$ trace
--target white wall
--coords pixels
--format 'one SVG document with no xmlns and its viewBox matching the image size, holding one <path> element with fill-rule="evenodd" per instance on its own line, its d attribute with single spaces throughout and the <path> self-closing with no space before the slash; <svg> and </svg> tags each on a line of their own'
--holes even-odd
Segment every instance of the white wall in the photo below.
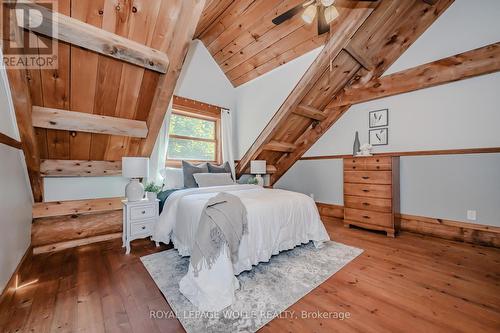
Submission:
<svg viewBox="0 0 500 333">
<path fill-rule="evenodd" d="M 0 239 L 0 292 L 3 290 L 30 244 L 31 232 L 31 221 L 32 199 L 31 191 L 27 178 L 27 172 L 22 151 L 0 144 Z M 10 93 L 7 89 L 5 69 L 0 69 L 0 132 L 19 140 L 19 136 L 11 101 Z"/>
<path fill-rule="evenodd" d="M 237 137 L 238 144 L 237 159 L 240 159 L 247 151 L 292 90 L 320 52 L 322 48 L 320 47 L 302 56 L 236 88 L 237 96 L 237 108 L 235 132 Z"/>
<path fill-rule="evenodd" d="M 374 152 L 384 152 L 485 147 L 500 147 L 500 93 L 500 72 L 458 82 L 360 104 L 353 106 L 304 156 L 331 155 L 352 153 L 355 130 L 359 131 L 361 144 L 368 141 L 368 111 L 389 108 L 389 145 L 374 148 Z M 478 212 L 478 223 L 500 226 L 500 154 L 408 157 L 401 158 L 401 212 L 410 214 L 466 221 L 466 210 L 475 208 Z M 468 0 L 457 0 L 438 20 L 387 72 L 391 73 L 500 41 L 500 1 L 492 0 L 481 1 L 481 5 Z M 329 203 L 342 204 L 342 167 L 338 160 L 300 161 L 280 180 L 277 186 L 315 194 L 317 201 Z"/>
<path fill-rule="evenodd" d="M 176 87 L 175 94 L 184 97 L 193 99 L 227 108 L 235 112 L 236 98 L 236 94 L 234 89 L 230 82 L 221 70 L 208 51 L 200 41 L 198 40 L 192 42 Z M 71 200 L 75 200 L 93 198 L 115 197 L 124 196 L 124 189 L 128 180 L 121 177 L 85 177 L 81 178 L 45 178 L 44 195 L 44 201 Z M 235 143 L 235 154 L 237 145 Z M 235 118 L 233 114 L 233 122 Z"/>
</svg>

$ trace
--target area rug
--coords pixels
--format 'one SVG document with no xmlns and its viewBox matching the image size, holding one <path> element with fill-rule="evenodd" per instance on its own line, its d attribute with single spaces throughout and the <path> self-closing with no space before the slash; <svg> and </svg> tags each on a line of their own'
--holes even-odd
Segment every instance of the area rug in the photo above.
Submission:
<svg viewBox="0 0 500 333">
<path fill-rule="evenodd" d="M 212 313 L 200 313 L 179 291 L 179 282 L 186 273 L 189 265 L 189 257 L 180 257 L 176 250 L 170 250 L 146 256 L 141 258 L 144 265 L 169 303 L 175 315 L 188 333 L 209 332 L 255 332 L 341 269 L 364 251 L 360 249 L 329 241 L 322 249 L 317 249 L 310 243 L 273 256 L 269 262 L 257 265 L 250 271 L 241 273 L 238 277 L 241 287 L 236 293 L 236 303 L 220 312 Z M 157 317 L 172 315 L 158 312 Z"/>
</svg>

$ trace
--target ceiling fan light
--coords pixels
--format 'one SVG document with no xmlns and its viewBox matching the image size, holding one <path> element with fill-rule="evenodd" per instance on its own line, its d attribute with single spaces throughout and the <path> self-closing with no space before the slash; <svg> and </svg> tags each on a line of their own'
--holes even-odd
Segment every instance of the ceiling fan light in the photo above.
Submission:
<svg viewBox="0 0 500 333">
<path fill-rule="evenodd" d="M 309 5 L 304 11 L 302 15 L 302 19 L 308 24 L 310 24 L 313 22 L 317 12 L 317 7 L 314 5 Z"/>
<path fill-rule="evenodd" d="M 321 0 L 321 4 L 326 7 L 328 7 L 332 5 L 334 5 L 332 4 L 336 1 L 334 0 Z"/>
<path fill-rule="evenodd" d="M 326 22 L 329 24 L 339 16 L 339 13 L 335 6 L 332 6 L 325 8 L 324 14 Z"/>
</svg>

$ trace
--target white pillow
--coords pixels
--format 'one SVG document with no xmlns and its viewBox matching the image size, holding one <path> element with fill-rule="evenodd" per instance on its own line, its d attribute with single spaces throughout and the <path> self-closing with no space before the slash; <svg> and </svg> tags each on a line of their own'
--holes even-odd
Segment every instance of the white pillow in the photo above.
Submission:
<svg viewBox="0 0 500 333">
<path fill-rule="evenodd" d="M 197 173 L 192 175 L 193 176 L 199 187 L 221 186 L 228 185 L 232 185 L 236 183 L 233 181 L 230 173 Z"/>
<path fill-rule="evenodd" d="M 170 189 L 180 189 L 184 187 L 184 185 L 183 170 L 179 168 L 166 168 L 160 171 L 161 174 L 164 178 L 165 190 Z"/>
</svg>

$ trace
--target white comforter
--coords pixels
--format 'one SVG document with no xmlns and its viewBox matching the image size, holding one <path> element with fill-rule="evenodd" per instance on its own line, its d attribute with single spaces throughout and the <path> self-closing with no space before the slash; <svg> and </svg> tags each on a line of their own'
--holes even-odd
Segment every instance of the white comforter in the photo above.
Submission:
<svg viewBox="0 0 500 333">
<path fill-rule="evenodd" d="M 243 236 L 240 244 L 238 262 L 232 263 L 227 255 L 220 256 L 211 270 L 204 269 L 195 277 L 190 264 L 188 274 L 180 281 L 180 291 L 195 305 L 202 311 L 219 311 L 233 303 L 235 290 L 239 289 L 239 283 L 235 276 L 261 262 L 267 262 L 272 256 L 301 244 L 313 241 L 318 246 L 329 239 L 314 202 L 310 197 L 299 193 L 274 189 L 266 189 L 253 185 L 232 185 L 224 186 L 189 189 L 174 192 L 166 201 L 153 237 L 155 241 L 167 243 L 171 241 L 182 256 L 189 256 L 202 210 L 208 199 L 220 192 L 227 192 L 239 197 L 246 208 L 248 216 L 248 234 Z"/>
</svg>

